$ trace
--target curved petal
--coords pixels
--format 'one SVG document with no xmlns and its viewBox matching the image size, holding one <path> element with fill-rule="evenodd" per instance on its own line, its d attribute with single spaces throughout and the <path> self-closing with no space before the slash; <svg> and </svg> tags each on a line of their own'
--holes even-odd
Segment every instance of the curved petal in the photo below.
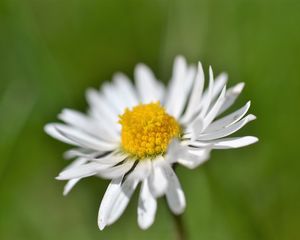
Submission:
<svg viewBox="0 0 300 240">
<path fill-rule="evenodd" d="M 242 91 L 244 87 L 245 84 L 243 83 L 238 83 L 238 84 L 228 89 L 226 93 L 225 100 L 224 104 L 223 105 L 218 114 L 219 115 L 223 113 L 225 111 L 230 107 L 232 106 L 232 105 L 235 101 L 239 95 Z"/>
<path fill-rule="evenodd" d="M 137 94 L 136 90 L 133 86 L 133 85 L 126 75 L 125 75 L 121 73 L 118 73 L 113 76 L 114 85 L 115 84 L 117 88 L 118 90 L 119 88 L 119 94 L 121 95 L 122 99 L 126 101 L 126 107 L 130 108 L 138 104 L 139 103 Z"/>
<path fill-rule="evenodd" d="M 213 80 L 213 73 L 211 68 L 211 66 L 209 70 L 210 74 L 210 84 L 207 90 L 204 91 L 201 98 L 193 108 L 193 110 L 190 114 L 189 118 L 186 118 L 186 117 L 181 120 L 184 125 L 187 125 L 189 122 L 194 121 L 195 117 L 199 116 L 204 117 L 209 109 L 210 109 L 211 104 L 213 103 L 220 92 L 225 85 L 228 77 L 226 73 L 221 73 L 221 74 L 217 76 L 215 80 Z"/>
<path fill-rule="evenodd" d="M 188 122 L 193 117 L 197 110 L 201 102 L 202 94 L 204 86 L 204 74 L 202 66 L 202 65 L 199 61 L 198 65 L 198 69 L 197 72 L 192 89 L 191 95 L 189 101 L 187 105 L 187 109 L 182 118 L 181 117 L 181 122 L 184 123 Z"/>
<path fill-rule="evenodd" d="M 103 171 L 98 171 L 97 175 L 103 178 L 110 179 L 118 178 L 124 175 L 129 171 L 130 171 L 132 167 L 133 167 L 135 162 L 131 160 L 125 160 L 124 163 L 108 168 L 103 169 Z"/>
<path fill-rule="evenodd" d="M 88 89 L 86 92 L 86 98 L 89 105 L 91 109 L 92 116 L 97 117 L 95 118 L 99 120 L 104 124 L 109 124 L 112 122 L 116 122 L 118 119 L 118 114 L 116 111 L 100 92 L 94 89 Z"/>
<path fill-rule="evenodd" d="M 157 202 L 155 198 L 150 191 L 148 184 L 148 180 L 146 178 L 142 183 L 141 188 L 138 205 L 138 223 L 141 229 L 146 229 L 150 227 L 153 223 L 154 222 L 157 205 Z"/>
<path fill-rule="evenodd" d="M 227 138 L 220 139 L 219 141 L 215 141 L 215 143 L 213 143 L 213 148 L 216 149 L 223 149 L 238 148 L 246 146 L 254 143 L 258 141 L 258 138 L 251 136 L 245 136 L 245 137 Z"/>
<path fill-rule="evenodd" d="M 170 163 L 174 163 L 176 162 L 186 167 L 191 169 L 195 168 L 204 162 L 209 158 L 209 155 L 211 147 L 210 145 L 207 145 L 203 148 L 198 148 L 198 146 L 197 145 L 195 149 L 190 149 L 190 145 L 186 146 L 181 145 L 177 140 L 172 140 L 174 141 L 170 144 L 166 157 L 166 161 Z"/>
<path fill-rule="evenodd" d="M 192 169 L 196 168 L 200 165 L 207 161 L 209 159 L 211 148 L 211 146 L 207 147 L 209 148 L 191 150 L 187 151 L 185 155 L 182 156 L 176 161 L 180 164 L 190 169 Z"/>
<path fill-rule="evenodd" d="M 107 166 L 92 162 L 91 163 L 83 164 L 79 166 L 72 167 L 64 170 L 55 178 L 58 180 L 68 180 L 76 178 L 82 178 L 92 176 L 96 174 L 101 170 L 105 168 L 107 168 Z"/>
<path fill-rule="evenodd" d="M 66 196 L 72 189 L 81 179 L 82 178 L 77 178 L 69 180 L 65 186 L 64 187 L 63 195 Z"/>
<path fill-rule="evenodd" d="M 205 117 L 210 106 L 213 98 L 214 80 L 213 71 L 210 65 L 209 70 L 209 83 L 208 90 L 206 92 L 206 97 L 202 99 L 202 105 L 201 103 L 202 108 L 200 112 L 199 117 L 203 118 Z"/>
<path fill-rule="evenodd" d="M 57 130 L 55 126 L 55 124 L 47 124 L 46 126 L 45 124 L 44 130 L 47 134 L 54 138 L 71 145 L 79 145 L 73 141 L 72 141 L 63 135 L 58 131 Z"/>
<path fill-rule="evenodd" d="M 165 159 L 160 159 L 162 160 L 157 160 L 153 161 L 151 174 L 150 174 L 148 182 L 149 184 L 149 188 L 152 194 L 156 197 L 160 197 L 164 195 L 166 191 L 168 183 L 168 182 L 163 172 L 162 167 L 164 164 L 164 162 L 157 164 L 157 161 L 165 161 Z"/>
<path fill-rule="evenodd" d="M 66 196 L 71 190 L 81 179 L 82 178 L 75 178 L 77 179 L 72 179 L 68 181 L 66 185 L 64 187 L 63 195 Z M 75 160 L 72 163 L 66 167 L 65 170 L 68 169 L 72 168 L 73 167 L 79 166 L 86 163 L 87 161 L 87 159 L 83 158 L 79 158 Z"/>
<path fill-rule="evenodd" d="M 118 136 L 111 131 L 108 131 L 100 122 L 96 121 L 95 120 L 95 119 L 83 114 L 83 113 L 70 109 L 65 109 L 59 114 L 58 118 L 65 122 L 66 123 L 87 133 L 100 138 L 104 141 L 113 142 L 117 142 L 119 141 Z"/>
<path fill-rule="evenodd" d="M 208 113 L 205 117 L 203 121 L 203 130 L 207 128 L 212 121 L 214 120 L 223 104 L 225 100 L 226 87 L 224 87 L 219 97 L 216 102 L 212 107 Z"/>
<path fill-rule="evenodd" d="M 141 180 L 147 179 L 151 171 L 152 163 L 150 159 L 144 159 L 139 161 L 138 162 L 136 166 L 130 173 L 127 177 L 130 178 Z"/>
<path fill-rule="evenodd" d="M 171 167 L 172 166 L 166 165 L 163 169 L 167 179 L 168 179 L 168 187 L 166 193 L 166 197 L 169 207 L 174 214 L 181 214 L 185 210 L 186 204 L 184 193 L 181 187 L 178 179 L 175 173 Z"/>
<path fill-rule="evenodd" d="M 116 149 L 118 145 L 117 143 L 108 143 L 96 138 L 73 127 L 62 124 L 56 123 L 52 123 L 54 124 L 46 125 L 45 129 L 47 133 L 48 133 L 53 137 L 70 144 L 80 146 L 85 148 L 92 149 L 99 151 L 108 151 Z M 65 139 L 69 139 L 66 142 Z"/>
<path fill-rule="evenodd" d="M 192 125 L 185 130 L 188 131 L 190 130 L 191 139 L 192 141 L 196 140 L 199 135 L 201 134 L 204 124 L 204 119 L 201 117 L 199 117 L 195 119 L 191 124 Z"/>
<path fill-rule="evenodd" d="M 190 90 L 195 73 L 195 68 L 193 67 L 188 68 L 186 61 L 182 56 L 177 56 L 174 62 L 173 71 L 173 75 L 171 81 L 169 85 L 168 91 L 165 104 L 166 109 L 168 113 L 176 118 L 180 116 L 185 106 L 188 94 Z"/>
<path fill-rule="evenodd" d="M 229 127 L 216 131 L 208 133 L 204 133 L 200 135 L 197 139 L 198 140 L 212 140 L 225 137 L 237 131 L 247 124 L 247 123 L 256 119 L 256 118 L 254 115 L 250 114 L 238 122 L 229 126 Z"/>
<path fill-rule="evenodd" d="M 127 105 L 126 99 L 122 98 L 122 96 L 119 90 L 114 84 L 109 83 L 105 83 L 102 85 L 101 92 L 101 93 L 104 97 L 109 104 L 110 102 L 110 106 L 113 107 L 118 115 L 124 112 L 124 111 L 127 106 L 126 103 Z"/>
<path fill-rule="evenodd" d="M 223 88 L 224 88 L 226 84 L 228 79 L 228 75 L 224 72 L 220 74 L 215 78 L 212 91 L 211 98 L 211 102 L 213 102 L 217 97 L 220 93 Z M 205 100 L 208 96 L 208 91 L 206 90 L 203 94 L 203 102 L 207 101 Z"/>
<path fill-rule="evenodd" d="M 134 75 L 135 77 L 135 81 L 139 97 L 142 103 L 148 103 L 161 100 L 157 90 L 158 84 L 156 79 L 153 73 L 146 65 L 142 64 L 138 64 L 135 69 Z"/>
<path fill-rule="evenodd" d="M 133 193 L 137 186 L 138 182 L 137 180 L 131 180 L 127 179 L 122 184 L 122 177 L 117 179 L 113 179 L 109 185 L 105 193 L 101 202 L 98 214 L 98 225 L 100 230 L 103 230 L 105 226 L 109 225 L 115 222 L 122 214 L 126 208 Z"/>
<path fill-rule="evenodd" d="M 204 131 L 205 132 L 210 132 L 222 129 L 223 128 L 227 127 L 237 122 L 246 114 L 250 107 L 250 100 L 246 105 L 234 112 L 226 116 L 211 123 Z"/>
</svg>

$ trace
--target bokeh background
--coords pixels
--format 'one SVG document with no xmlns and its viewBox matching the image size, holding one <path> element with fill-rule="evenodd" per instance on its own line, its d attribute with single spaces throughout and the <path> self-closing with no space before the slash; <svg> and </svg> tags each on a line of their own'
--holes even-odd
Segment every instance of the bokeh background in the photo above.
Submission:
<svg viewBox="0 0 300 240">
<path fill-rule="evenodd" d="M 57 114 L 65 107 L 86 110 L 84 92 L 87 87 L 97 87 L 105 80 L 109 80 L 115 71 L 122 71 L 132 77 L 133 69 L 136 63 L 143 62 L 151 66 L 157 76 L 166 83 L 170 77 L 172 61 L 175 55 L 183 53 L 191 63 L 201 60 L 206 69 L 211 63 L 216 73 L 226 70 L 230 76 L 229 86 L 241 81 L 246 82 L 246 88 L 234 107 L 241 107 L 247 100 L 252 99 L 251 112 L 258 116 L 258 120 L 248 125 L 238 135 L 257 135 L 260 139 L 259 143 L 244 149 L 213 152 L 211 160 L 192 172 L 179 166 L 177 171 L 186 194 L 187 208 L 183 218 L 191 239 L 227 240 L 280 239 L 292 240 L 300 239 L 300 159 L 299 155 L 300 79 L 300 2 L 296 0 L 269 1 L 259 0 L 119 0 L 0 0 L 0 238 L 10 240 L 28 239 L 33 240 L 76 239 L 175 239 L 174 225 L 162 198 L 160 202 L 155 223 L 147 232 L 137 228 L 136 217 L 137 194 L 133 198 L 125 213 L 117 223 L 101 232 L 97 228 L 96 220 L 99 204 L 108 182 L 97 178 L 90 178 L 83 181 L 66 197 L 61 196 L 64 183 L 53 179 L 67 163 L 61 155 L 69 147 L 49 137 L 43 132 L 44 123 L 56 121 Z"/>
</svg>

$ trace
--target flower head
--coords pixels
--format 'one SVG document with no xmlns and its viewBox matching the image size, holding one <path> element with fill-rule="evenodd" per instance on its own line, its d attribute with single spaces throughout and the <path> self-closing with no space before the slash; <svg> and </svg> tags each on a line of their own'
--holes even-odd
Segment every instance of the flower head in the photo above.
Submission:
<svg viewBox="0 0 300 240">
<path fill-rule="evenodd" d="M 149 68 L 142 64 L 137 65 L 135 72 L 135 85 L 124 75 L 119 73 L 114 76 L 113 82 L 104 84 L 101 90 L 89 89 L 86 94 L 89 105 L 89 109 L 87 115 L 67 108 L 58 117 L 66 124 L 56 123 L 46 125 L 45 130 L 51 136 L 76 147 L 66 152 L 66 158 L 75 159 L 71 164 L 60 173 L 57 179 L 62 180 L 68 180 L 64 190 L 65 196 L 77 182 L 86 177 L 95 176 L 111 180 L 100 205 L 98 217 L 98 225 L 101 230 L 106 226 L 115 222 L 125 210 L 132 195 L 140 182 L 141 184 L 138 207 L 138 224 L 143 229 L 148 228 L 154 221 L 158 197 L 166 196 L 167 202 L 173 214 L 181 214 L 186 207 L 185 197 L 178 179 L 173 169 L 175 163 L 193 169 L 208 160 L 211 149 L 225 149 L 242 147 L 256 142 L 258 138 L 250 136 L 226 138 L 240 129 L 256 117 L 250 114 L 245 116 L 250 106 L 250 102 L 234 112 L 220 118 L 219 116 L 231 106 L 244 87 L 242 82 L 226 90 L 227 74 L 221 74 L 214 80 L 212 69 L 209 69 L 209 88 L 204 92 L 204 74 L 200 62 L 197 67 L 188 65 L 183 57 L 176 57 L 174 64 L 172 78 L 167 88 L 159 82 Z"/>
<path fill-rule="evenodd" d="M 140 104 L 131 110 L 126 109 L 124 114 L 120 116 L 120 121 L 118 122 L 122 125 L 121 136 L 121 146 L 124 151 L 139 159 L 143 159 L 147 157 L 154 158 L 159 155 L 163 155 L 167 150 L 169 144 L 173 138 L 180 137 L 180 125 L 175 119 L 175 118 L 167 114 L 163 107 L 158 103 Z"/>
</svg>

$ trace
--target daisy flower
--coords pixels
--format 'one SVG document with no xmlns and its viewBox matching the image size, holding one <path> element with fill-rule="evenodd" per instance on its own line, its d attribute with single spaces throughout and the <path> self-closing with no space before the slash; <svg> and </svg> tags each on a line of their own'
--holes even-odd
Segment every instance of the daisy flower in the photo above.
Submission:
<svg viewBox="0 0 300 240">
<path fill-rule="evenodd" d="M 83 178 L 94 176 L 111 180 L 101 202 L 98 215 L 98 225 L 101 230 L 106 226 L 111 225 L 122 215 L 139 183 L 141 184 L 137 211 L 138 219 L 138 225 L 143 229 L 147 229 L 154 221 L 157 205 L 157 198 L 165 196 L 170 210 L 175 214 L 181 214 L 186 206 L 185 196 L 174 170 L 174 163 L 192 169 L 208 160 L 211 149 L 225 149 L 242 147 L 256 142 L 258 138 L 250 136 L 227 138 L 256 117 L 252 114 L 246 115 L 250 106 L 250 102 L 239 109 L 223 117 L 218 117 L 232 105 L 245 86 L 242 82 L 226 90 L 227 75 L 223 72 L 214 80 L 213 71 L 209 67 L 209 80 L 208 89 L 204 91 L 204 73 L 200 63 L 196 66 L 187 64 L 185 59 L 180 56 L 175 59 L 170 83 L 167 88 L 157 79 L 149 68 L 143 64 L 137 64 L 134 73 L 135 85 L 122 73 L 114 74 L 112 83 L 104 83 L 100 90 L 88 89 L 86 95 L 89 106 L 87 115 L 71 109 L 64 109 L 57 117 L 65 123 L 52 123 L 45 126 L 45 131 L 53 137 L 76 147 L 65 153 L 66 159 L 76 159 L 59 174 L 57 180 L 68 180 L 64 190 L 64 196 Z"/>
</svg>

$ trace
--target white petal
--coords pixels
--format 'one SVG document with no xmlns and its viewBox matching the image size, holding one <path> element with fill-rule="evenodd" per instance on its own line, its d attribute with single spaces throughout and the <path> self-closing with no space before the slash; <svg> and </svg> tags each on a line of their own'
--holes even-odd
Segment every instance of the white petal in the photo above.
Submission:
<svg viewBox="0 0 300 240">
<path fill-rule="evenodd" d="M 228 79 L 228 75 L 225 73 L 221 73 L 215 78 L 212 91 L 211 98 L 211 102 L 215 100 L 215 99 L 219 94 L 226 84 Z M 205 100 L 208 96 L 208 90 L 207 90 L 203 93 L 203 97 L 202 101 L 204 102 L 207 100 Z"/>
<path fill-rule="evenodd" d="M 207 97 L 203 98 L 202 101 L 202 106 L 203 106 L 199 116 L 203 118 L 205 117 L 210 105 L 213 98 L 214 79 L 213 72 L 211 66 L 209 68 L 209 86 L 207 92 Z"/>
<path fill-rule="evenodd" d="M 250 100 L 246 105 L 234 112 L 226 116 L 211 123 L 204 131 L 205 132 L 210 132 L 215 131 L 233 124 L 240 120 L 247 112 L 249 110 L 250 104 Z"/>
<path fill-rule="evenodd" d="M 58 138 L 59 140 L 61 139 L 56 136 L 60 136 L 58 134 L 59 134 L 65 138 L 69 140 L 70 144 L 71 144 L 83 147 L 100 151 L 108 151 L 113 150 L 117 148 L 117 144 L 115 143 L 110 143 L 104 142 L 99 139 L 96 139 L 96 138 L 78 130 L 73 127 L 56 123 L 58 124 L 51 124 L 58 133 L 57 135 L 53 135 L 51 136 Z M 50 128 L 46 126 L 46 129 Z"/>
<path fill-rule="evenodd" d="M 156 91 L 157 97 L 161 103 L 164 103 L 166 92 L 165 86 L 164 86 L 162 82 L 158 81 L 157 80 L 157 84 Z"/>
<path fill-rule="evenodd" d="M 171 167 L 172 166 L 166 165 L 163 169 L 166 176 L 168 180 L 168 186 L 167 190 L 166 195 L 167 202 L 171 210 L 174 214 L 182 214 L 186 206 L 186 203 L 184 193 L 181 187 L 178 179 L 175 173 Z"/>
<path fill-rule="evenodd" d="M 54 138 L 71 145 L 77 145 L 77 143 L 73 142 L 75 141 L 72 141 L 64 136 L 59 132 L 57 130 L 55 126 L 55 124 L 47 124 L 44 128 L 44 130 L 46 133 Z"/>
<path fill-rule="evenodd" d="M 209 155 L 211 147 L 210 145 L 205 146 L 205 148 L 199 149 L 195 149 L 191 150 L 188 146 L 184 146 L 180 144 L 178 140 L 173 140 L 169 147 L 169 148 L 166 155 L 166 161 L 170 163 L 178 162 L 180 164 L 186 167 L 191 169 L 195 168 L 204 162 L 209 158 Z"/>
<path fill-rule="evenodd" d="M 108 224 L 110 225 L 116 221 L 122 214 L 126 208 L 132 195 L 138 184 L 138 181 L 136 180 L 130 180 L 126 181 L 126 179 L 121 185 L 121 193 L 115 201 L 114 206 L 110 215 L 108 219 Z"/>
<path fill-rule="evenodd" d="M 155 77 L 151 70 L 145 65 L 143 64 L 138 64 L 135 69 L 134 73 L 136 86 L 139 94 L 140 99 L 142 103 L 148 103 L 156 101 L 159 101 L 160 99 L 157 93 L 157 87 L 158 85 Z"/>
<path fill-rule="evenodd" d="M 93 113 L 93 116 L 97 117 L 98 120 L 102 121 L 103 124 L 107 123 L 108 125 L 112 122 L 116 122 L 118 119 L 118 114 L 113 107 L 110 106 L 110 104 L 97 90 L 93 89 L 88 89 L 86 92 L 86 98 L 91 108 L 91 112 Z"/>
<path fill-rule="evenodd" d="M 165 157 L 165 162 L 169 163 L 171 166 L 174 163 L 176 163 L 179 156 L 182 153 L 183 147 L 177 139 L 173 139 L 169 145 L 167 151 L 167 153 Z"/>
<path fill-rule="evenodd" d="M 68 124 L 81 129 L 85 131 L 90 132 L 91 128 L 90 130 L 91 124 L 92 122 L 90 118 L 82 113 L 75 110 L 69 109 L 65 109 L 59 114 L 58 118 Z"/>
<path fill-rule="evenodd" d="M 138 223 L 141 229 L 146 229 L 150 227 L 153 223 L 154 222 L 157 205 L 157 202 L 155 198 L 151 193 L 148 185 L 148 181 L 146 178 L 142 183 L 141 188 L 138 205 Z"/>
<path fill-rule="evenodd" d="M 105 193 L 100 205 L 98 216 L 98 226 L 102 231 L 106 225 L 109 225 L 116 221 L 122 214 L 126 208 L 133 193 L 139 181 L 125 180 L 122 184 L 122 177 L 117 179 L 113 179 L 109 185 Z"/>
<path fill-rule="evenodd" d="M 197 167 L 205 162 L 209 159 L 210 154 L 211 146 L 206 147 L 208 148 L 200 149 L 190 150 L 184 155 L 180 157 L 177 161 L 180 164 L 188 168 L 193 169 Z"/>
<path fill-rule="evenodd" d="M 122 99 L 126 100 L 127 106 L 129 108 L 130 108 L 138 104 L 139 103 L 137 93 L 135 89 L 130 81 L 127 76 L 121 73 L 118 73 L 114 75 L 113 80 L 119 90 L 120 93 L 122 97 Z"/>
<path fill-rule="evenodd" d="M 214 87 L 213 92 L 213 96 L 215 96 L 216 97 L 224 87 L 226 85 L 228 78 L 228 77 L 227 73 L 223 72 L 222 73 L 218 75 L 215 79 Z"/>
<path fill-rule="evenodd" d="M 81 157 L 85 158 L 89 160 L 91 160 L 100 154 L 108 153 L 106 152 L 101 152 L 94 150 L 82 148 L 74 148 L 69 150 L 64 153 L 64 158 L 67 159 L 71 159 L 77 157 Z"/>
<path fill-rule="evenodd" d="M 64 169 L 64 170 L 71 169 L 71 168 L 79 166 L 84 164 L 89 160 L 83 157 L 79 157 L 75 160 L 65 168 Z"/>
<path fill-rule="evenodd" d="M 239 95 L 242 91 L 244 87 L 245 84 L 243 83 L 238 83 L 238 84 L 228 89 L 226 93 L 225 101 L 223 105 L 218 114 L 219 115 L 223 113 L 225 111 L 233 104 Z"/>
<path fill-rule="evenodd" d="M 66 196 L 72 189 L 81 179 L 82 178 L 74 178 L 76 179 L 72 179 L 68 181 L 64 188 L 63 195 Z"/>
<path fill-rule="evenodd" d="M 195 107 L 193 113 L 189 119 L 184 119 L 183 123 L 187 126 L 190 121 L 194 120 L 193 117 L 199 116 L 199 113 L 201 113 L 201 117 L 204 117 L 209 109 L 212 103 L 225 85 L 227 81 L 227 75 L 226 73 L 222 73 L 216 77 L 217 78 L 213 81 L 212 82 L 213 78 L 212 70 L 210 67 L 210 80 L 211 85 L 209 86 L 207 90 L 204 91 L 202 98 Z"/>
<path fill-rule="evenodd" d="M 127 177 L 127 178 L 131 178 L 140 180 L 144 180 L 144 179 L 148 178 L 148 177 L 151 172 L 152 165 L 152 161 L 149 159 L 144 159 L 140 161 L 139 160 L 135 168 L 130 173 Z"/>
<path fill-rule="evenodd" d="M 92 160 L 98 163 L 103 164 L 110 165 L 112 166 L 117 164 L 125 160 L 128 156 L 125 154 L 120 154 L 117 149 L 115 152 L 100 154 L 100 156 L 95 156 L 95 157 L 90 160 Z"/>
<path fill-rule="evenodd" d="M 101 127 L 101 124 L 100 124 L 94 119 L 87 116 L 77 111 L 69 109 L 65 109 L 59 114 L 58 118 L 70 125 L 86 132 L 92 135 L 97 136 L 103 140 L 104 141 L 116 142 L 119 140 L 116 134 L 111 134 L 111 131 L 107 131 L 107 128 Z"/>
<path fill-rule="evenodd" d="M 123 163 L 119 165 L 118 165 L 108 168 L 103 169 L 103 171 L 99 171 L 97 175 L 103 178 L 110 179 L 112 179 L 120 177 L 127 173 L 133 166 L 134 165 L 134 161 L 130 160 L 128 160 Z"/>
<path fill-rule="evenodd" d="M 117 114 L 120 114 L 124 112 L 124 110 L 127 106 L 127 102 L 123 99 L 119 90 L 114 84 L 109 83 L 105 83 L 102 85 L 101 92 L 106 100 L 110 105 L 110 106 L 114 108 Z"/>
<path fill-rule="evenodd" d="M 181 120 L 181 122 L 185 123 L 189 121 L 193 116 L 198 108 L 200 104 L 203 90 L 204 84 L 204 74 L 202 66 L 200 62 L 199 61 L 198 66 L 197 74 L 196 76 L 193 87 L 192 88 L 191 96 L 188 103 L 186 112 L 185 113 Z"/>
<path fill-rule="evenodd" d="M 181 80 L 182 86 L 182 87 L 178 89 L 178 93 L 177 97 L 173 103 L 174 110 L 172 114 L 175 118 L 180 118 L 186 105 L 186 103 L 190 94 L 191 89 L 193 80 L 195 77 L 196 73 L 196 69 L 194 66 L 190 66 L 187 70 L 187 72 L 185 78 Z"/>
<path fill-rule="evenodd" d="M 107 167 L 107 166 L 92 162 L 90 163 L 85 164 L 78 166 L 72 167 L 62 171 L 56 179 L 61 180 L 67 180 L 77 178 L 81 178 L 90 176 L 94 175 L 101 170 Z"/>
<path fill-rule="evenodd" d="M 203 121 L 203 130 L 207 128 L 209 125 L 214 119 L 217 115 L 224 102 L 225 98 L 226 87 L 224 87 L 219 97 L 216 102 L 213 106 L 209 112 L 205 117 Z"/>
<path fill-rule="evenodd" d="M 199 136 L 197 140 L 212 140 L 220 138 L 225 137 L 237 131 L 247 124 L 247 123 L 256 119 L 256 118 L 254 115 L 250 114 L 238 122 L 229 126 L 229 127 L 213 132 L 208 133 L 204 133 Z"/>
<path fill-rule="evenodd" d="M 156 197 L 161 197 L 166 191 L 168 182 L 162 170 L 161 166 L 157 166 L 160 165 L 164 165 L 164 163 L 160 164 L 156 164 L 154 160 L 153 162 L 151 174 L 149 177 L 149 187 L 152 194 Z M 164 158 L 163 161 L 165 161 Z"/>
<path fill-rule="evenodd" d="M 224 87 L 218 99 L 203 120 L 203 114 L 200 113 L 198 117 L 192 122 L 190 127 L 188 127 L 186 131 L 191 131 L 191 140 L 193 141 L 206 129 L 216 116 L 223 103 L 225 99 L 225 96 L 226 88 Z"/>
<path fill-rule="evenodd" d="M 75 178 L 77 179 L 72 179 L 68 181 L 64 188 L 63 195 L 66 196 L 71 190 L 81 179 L 82 178 Z M 87 161 L 87 159 L 83 158 L 79 158 L 75 160 L 71 163 L 71 164 L 67 166 L 64 170 L 69 169 L 73 167 L 79 166 L 86 163 Z"/>
<path fill-rule="evenodd" d="M 189 92 L 192 82 L 193 78 L 193 74 L 195 74 L 195 72 L 192 68 L 188 71 L 186 60 L 181 56 L 177 56 L 174 62 L 173 70 L 173 74 L 169 87 L 165 105 L 166 109 L 168 113 L 176 118 L 178 118 L 180 115 L 184 107 L 188 92 Z M 190 71 L 190 73 L 187 72 Z"/>
<path fill-rule="evenodd" d="M 204 121 L 203 118 L 199 117 L 197 118 L 191 123 L 191 128 L 190 126 L 191 132 L 191 140 L 194 141 L 201 133 L 204 125 Z M 189 130 L 189 128 L 186 129 Z"/>
<path fill-rule="evenodd" d="M 176 92 L 178 92 L 178 86 L 181 86 L 180 81 L 181 80 L 183 79 L 186 73 L 187 65 L 185 58 L 182 56 L 177 56 L 174 61 L 172 77 L 168 86 L 167 92 L 166 103 L 166 107 L 169 113 L 171 113 L 171 109 L 168 109 L 172 106 L 169 106 L 174 100 Z"/>
<path fill-rule="evenodd" d="M 238 148 L 243 147 L 254 143 L 258 141 L 258 138 L 251 136 L 244 136 L 246 137 L 229 138 L 219 139 L 221 140 L 213 144 L 213 148 L 216 149 L 221 149 Z"/>
</svg>

